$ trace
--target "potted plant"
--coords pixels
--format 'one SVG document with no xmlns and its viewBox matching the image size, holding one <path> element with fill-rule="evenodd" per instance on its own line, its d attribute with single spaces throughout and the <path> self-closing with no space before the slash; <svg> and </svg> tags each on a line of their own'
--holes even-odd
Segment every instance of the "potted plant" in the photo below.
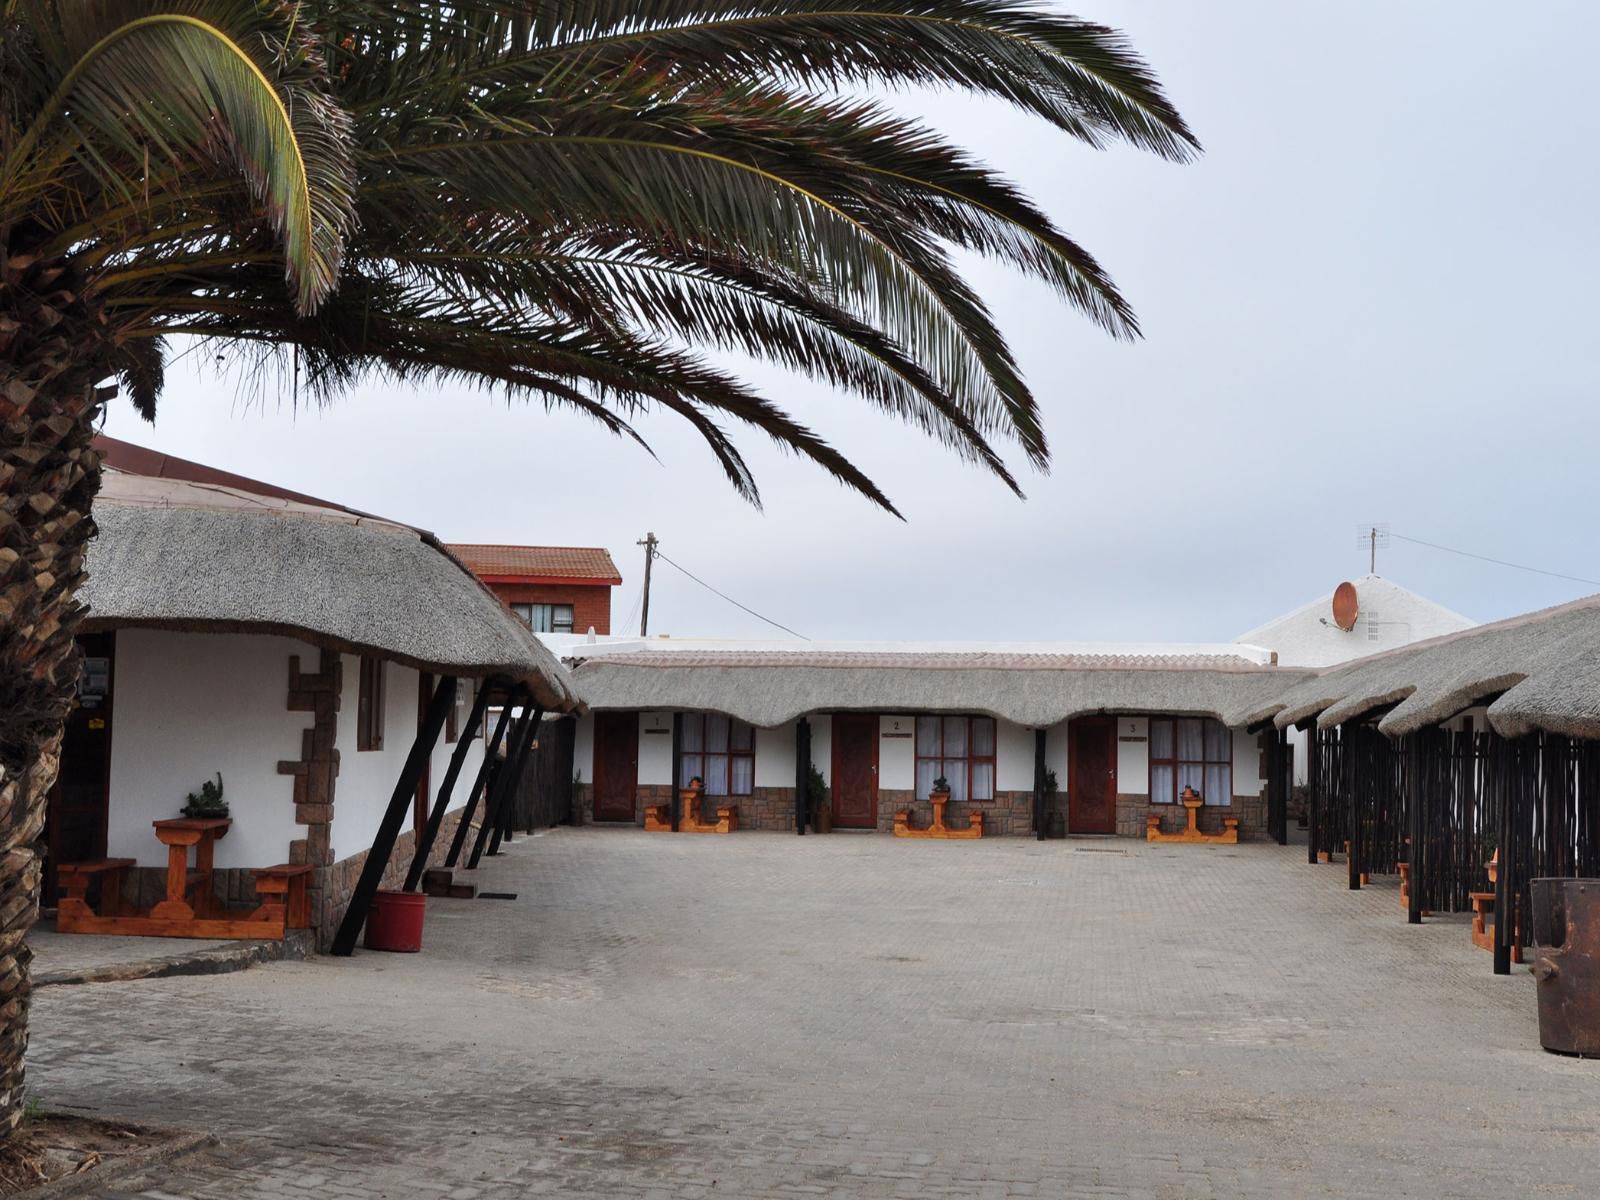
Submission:
<svg viewBox="0 0 1600 1200">
<path fill-rule="evenodd" d="M 810 764 L 808 769 L 807 792 L 807 802 L 813 825 L 816 833 L 831 833 L 831 805 L 826 783 L 820 771 L 815 764 Z"/>
<path fill-rule="evenodd" d="M 1485 864 L 1488 879 L 1491 884 L 1496 884 L 1498 875 L 1498 858 L 1497 835 L 1494 830 L 1485 830 L 1480 833 L 1479 841 L 1482 852 L 1486 855 Z"/>
<path fill-rule="evenodd" d="M 187 802 L 181 810 L 181 816 L 188 818 L 225 818 L 229 816 L 229 808 L 224 799 L 223 779 L 219 771 L 215 778 L 215 782 L 208 780 L 203 783 L 198 793 L 192 792 L 187 795 Z"/>
<path fill-rule="evenodd" d="M 945 776 L 941 775 L 932 782 L 930 793 L 930 799 L 948 800 L 950 793 L 950 786 Z"/>
</svg>

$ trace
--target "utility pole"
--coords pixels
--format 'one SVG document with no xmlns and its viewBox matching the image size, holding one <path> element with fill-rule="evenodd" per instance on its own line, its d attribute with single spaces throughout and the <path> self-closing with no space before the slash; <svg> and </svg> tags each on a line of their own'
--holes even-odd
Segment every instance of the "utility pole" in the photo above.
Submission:
<svg viewBox="0 0 1600 1200">
<path fill-rule="evenodd" d="M 658 541 L 653 532 L 647 532 L 646 538 L 635 544 L 646 547 L 640 633 L 641 638 L 647 636 L 649 611 L 652 566 Z"/>
</svg>

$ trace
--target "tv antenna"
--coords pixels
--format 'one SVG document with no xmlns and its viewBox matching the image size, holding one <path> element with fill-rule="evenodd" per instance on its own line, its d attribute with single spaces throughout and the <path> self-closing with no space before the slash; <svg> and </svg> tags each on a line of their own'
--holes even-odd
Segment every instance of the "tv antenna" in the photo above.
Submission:
<svg viewBox="0 0 1600 1200">
<path fill-rule="evenodd" d="M 1390 527 L 1388 522 L 1369 522 L 1358 526 L 1358 544 L 1369 549 L 1369 574 L 1376 575 L 1376 554 L 1379 549 L 1387 549 L 1390 543 Z"/>
</svg>

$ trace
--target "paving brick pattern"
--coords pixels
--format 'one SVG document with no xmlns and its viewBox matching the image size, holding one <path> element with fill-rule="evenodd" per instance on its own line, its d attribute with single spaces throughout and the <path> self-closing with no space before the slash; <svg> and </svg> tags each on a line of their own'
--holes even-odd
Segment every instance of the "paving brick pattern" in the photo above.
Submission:
<svg viewBox="0 0 1600 1200">
<path fill-rule="evenodd" d="M 1494 977 L 1457 917 L 1408 928 L 1391 880 L 1350 894 L 1341 867 L 1307 867 L 1301 851 L 1270 846 L 1154 847 L 1124 840 L 913 842 L 872 835 L 676 837 L 600 827 L 520 840 L 483 872 L 485 886 L 520 893 L 516 901 L 431 901 L 425 953 L 270 965 L 232 976 L 48 989 L 36 998 L 30 1081 L 45 1105 L 215 1131 L 218 1146 L 101 1187 L 100 1196 L 232 1200 L 573 1196 L 663 1200 L 715 1197 L 1361 1197 L 1592 1196 L 1600 1193 L 1600 1066 L 1540 1051 L 1529 976 Z"/>
</svg>

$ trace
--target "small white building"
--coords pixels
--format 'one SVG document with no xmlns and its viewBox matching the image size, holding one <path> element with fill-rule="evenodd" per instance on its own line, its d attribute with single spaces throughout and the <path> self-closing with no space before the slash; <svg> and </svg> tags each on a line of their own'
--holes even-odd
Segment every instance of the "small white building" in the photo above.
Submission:
<svg viewBox="0 0 1600 1200">
<path fill-rule="evenodd" d="M 1417 642 L 1471 628 L 1478 623 L 1376 574 L 1369 574 L 1242 634 L 1235 640 L 1238 644 L 1264 648 L 1275 653 L 1282 666 L 1325 668 Z M 1306 735 L 1298 729 L 1289 732 L 1295 760 L 1294 773 L 1296 784 L 1307 781 Z M 1350 588 L 1341 604 L 1350 604 L 1349 610 L 1335 613 L 1335 597 L 1343 589 Z"/>
<path fill-rule="evenodd" d="M 249 903 L 254 893 L 249 868 L 291 863 L 312 865 L 312 923 L 325 935 L 336 924 L 374 839 L 439 677 L 457 677 L 456 703 L 417 786 L 414 812 L 389 864 L 391 875 L 405 872 L 432 795 L 445 774 L 480 689 L 523 685 L 549 711 L 567 711 L 577 703 L 566 673 L 544 647 L 430 533 L 348 510 L 195 479 L 155 478 L 108 469 L 93 512 L 100 531 L 89 550 L 80 703 L 68 720 L 60 774 L 47 811 L 47 904 L 55 897 L 55 865 L 112 858 L 136 860 L 123 892 L 128 903 L 146 907 L 163 893 L 167 854 L 152 832 L 151 821 L 178 816 L 188 794 L 220 775 L 233 824 L 215 846 L 217 890 L 225 902 Z M 481 738 L 468 745 L 435 856 L 442 852 L 485 755 Z"/>
<path fill-rule="evenodd" d="M 1273 666 L 1268 651 L 1234 645 L 1057 643 L 987 644 L 703 642 L 673 638 L 631 639 L 547 637 L 545 641 L 566 658 L 589 713 L 578 719 L 574 764 L 582 779 L 574 803 L 583 819 L 640 823 L 646 806 L 663 802 L 693 777 L 702 778 L 707 802 L 738 804 L 741 828 L 794 829 L 799 819 L 797 789 L 813 764 L 826 782 L 834 827 L 891 830 L 896 810 L 909 809 L 918 824 L 928 821 L 930 785 L 941 775 L 949 782 L 954 822 L 981 808 L 987 833 L 1034 834 L 1051 807 L 1064 811 L 1069 832 L 1142 836 L 1150 813 L 1181 823 L 1180 791 L 1190 785 L 1206 798 L 1203 828 L 1220 828 L 1223 816 L 1237 817 L 1245 837 L 1265 833 L 1267 764 L 1262 736 L 1246 728 L 1252 712 L 1305 674 Z"/>
</svg>

